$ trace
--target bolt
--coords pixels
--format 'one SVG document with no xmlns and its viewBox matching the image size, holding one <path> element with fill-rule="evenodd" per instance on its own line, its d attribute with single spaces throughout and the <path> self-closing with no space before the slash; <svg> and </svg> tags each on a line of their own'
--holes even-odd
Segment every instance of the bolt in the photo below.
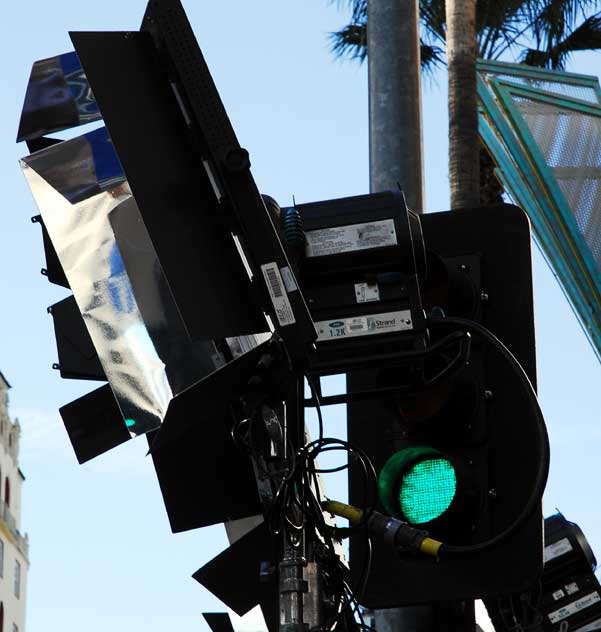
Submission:
<svg viewBox="0 0 601 632">
<path fill-rule="evenodd" d="M 225 154 L 224 165 L 227 170 L 232 173 L 239 173 L 250 168 L 251 165 L 248 151 L 243 148 L 240 147 L 236 148 L 232 148 Z"/>
<path fill-rule="evenodd" d="M 489 300 L 489 296 L 486 292 L 482 291 L 480 295 L 480 298 L 482 302 L 486 302 Z"/>
<path fill-rule="evenodd" d="M 465 264 L 460 264 L 458 268 L 460 272 L 467 272 L 469 271 L 469 267 Z"/>
<path fill-rule="evenodd" d="M 493 394 L 492 390 L 486 389 L 484 392 L 484 397 L 486 400 L 490 400 L 493 398 Z"/>
<path fill-rule="evenodd" d="M 405 322 L 406 323 L 404 324 L 411 325 L 411 321 L 410 319 L 406 319 Z"/>
<path fill-rule="evenodd" d="M 469 459 L 471 460 L 468 460 L 468 464 L 469 466 L 473 466 L 474 463 L 473 460 Z"/>
<path fill-rule="evenodd" d="M 488 496 L 493 499 L 494 499 L 497 497 L 497 493 L 496 489 L 492 488 L 488 490 Z"/>
</svg>

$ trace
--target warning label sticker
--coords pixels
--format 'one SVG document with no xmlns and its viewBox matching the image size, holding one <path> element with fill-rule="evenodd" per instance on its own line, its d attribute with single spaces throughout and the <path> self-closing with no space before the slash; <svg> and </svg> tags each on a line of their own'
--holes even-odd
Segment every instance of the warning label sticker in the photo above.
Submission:
<svg viewBox="0 0 601 632">
<path fill-rule="evenodd" d="M 380 295 L 379 288 L 377 283 L 359 283 L 355 285 L 355 294 L 357 303 L 362 303 L 376 301 L 380 300 Z"/>
<path fill-rule="evenodd" d="M 332 255 L 388 246 L 397 245 L 396 231 L 393 218 L 379 221 L 308 231 L 306 233 L 307 248 L 306 253 L 308 257 L 315 257 Z"/>
<path fill-rule="evenodd" d="M 315 325 L 318 335 L 317 341 L 338 340 L 343 338 L 388 333 L 413 329 L 410 310 L 399 311 L 348 318 L 334 319 L 316 322 Z"/>
<path fill-rule="evenodd" d="M 294 324 L 296 322 L 293 311 L 287 296 L 282 278 L 276 262 L 262 265 L 261 268 L 274 308 L 279 324 L 283 326 Z"/>
</svg>

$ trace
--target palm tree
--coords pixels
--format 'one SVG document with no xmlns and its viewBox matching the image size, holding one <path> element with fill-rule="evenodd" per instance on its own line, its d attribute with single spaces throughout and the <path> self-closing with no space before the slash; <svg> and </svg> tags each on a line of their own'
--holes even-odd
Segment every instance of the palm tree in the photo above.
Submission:
<svg viewBox="0 0 601 632">
<path fill-rule="evenodd" d="M 446 18 L 446 45 L 448 72 L 449 155 L 449 178 L 451 198 L 451 208 L 466 208 L 479 206 L 480 201 L 479 144 L 478 129 L 476 51 L 476 12 L 477 0 L 445 0 Z"/>
<path fill-rule="evenodd" d="M 601 13 L 594 12 L 598 4 L 596 0 L 475 0 L 476 6 L 475 24 L 477 57 L 494 60 L 510 57 L 528 65 L 559 70 L 563 69 L 571 54 L 576 51 L 601 49 Z M 465 158 L 459 155 L 462 151 L 468 155 L 478 145 L 473 144 L 471 150 L 459 139 L 478 128 L 475 122 L 475 104 L 470 107 L 463 96 L 471 91 L 474 99 L 474 86 L 462 85 L 454 69 L 450 69 L 450 165 L 452 206 L 457 207 L 474 200 L 473 191 L 468 184 L 457 184 L 455 174 L 461 171 L 456 164 L 465 164 Z M 443 63 L 447 31 L 445 0 L 420 0 L 420 12 L 423 36 L 420 42 L 422 71 L 430 72 Z M 348 0 L 352 10 L 351 22 L 332 36 L 333 52 L 340 57 L 348 57 L 362 61 L 367 57 L 367 0 Z M 503 190 L 494 177 L 492 160 L 482 147 L 479 160 L 480 172 L 479 184 L 481 204 L 500 203 Z M 474 0 L 455 0 L 454 5 L 463 11 Z M 463 169 L 468 180 L 474 177 L 473 165 Z M 450 60 L 456 57 L 449 46 Z M 467 123 L 463 109 L 468 111 Z M 464 40 L 463 49 L 470 44 Z M 457 104 L 468 106 L 456 109 Z"/>
<path fill-rule="evenodd" d="M 576 51 L 601 49 L 601 12 L 591 13 L 598 5 L 597 0 L 478 0 L 476 4 L 476 31 L 478 43 L 478 57 L 494 60 L 513 54 L 513 58 L 528 65 L 559 70 L 563 70 L 571 54 Z M 446 27 L 445 0 L 420 0 L 420 12 L 424 36 L 421 42 L 422 70 L 429 71 L 444 63 L 444 54 Z M 340 30 L 331 34 L 333 52 L 340 57 L 349 57 L 363 62 L 367 55 L 367 0 L 348 0 L 352 10 L 351 21 Z"/>
</svg>

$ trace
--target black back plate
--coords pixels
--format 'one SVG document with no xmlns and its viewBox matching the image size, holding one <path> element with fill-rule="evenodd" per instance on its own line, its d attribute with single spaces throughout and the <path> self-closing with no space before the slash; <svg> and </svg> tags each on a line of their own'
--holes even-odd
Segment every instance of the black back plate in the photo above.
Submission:
<svg viewBox="0 0 601 632">
<path fill-rule="evenodd" d="M 203 613 L 203 617 L 204 617 L 212 632 L 234 632 L 234 630 L 229 614 L 224 612 L 225 613 Z"/>
<path fill-rule="evenodd" d="M 71 37 L 93 91 L 143 219 L 189 333 L 194 338 L 213 339 L 268 330 L 262 311 L 255 301 L 248 278 L 233 241 L 224 208 L 220 205 L 199 157 L 192 146 L 186 124 L 167 76 L 158 64 L 151 36 L 146 33 L 115 33 L 71 33 Z"/>
<path fill-rule="evenodd" d="M 73 379 L 106 380 L 105 374 L 74 297 L 71 296 L 53 305 L 49 309 L 53 319 L 58 353 L 59 366 L 61 377 Z"/>
<path fill-rule="evenodd" d="M 536 368 L 529 222 L 522 210 L 509 205 L 423 215 L 421 219 L 426 249 L 460 266 L 462 262 L 466 266 L 477 260 L 481 260 L 481 288 L 488 296 L 488 301 L 482 305 L 480 322 L 497 336 L 515 355 L 536 388 Z M 470 556 L 432 558 L 391 555 L 388 546 L 374 540 L 373 563 L 363 601 L 369 607 L 384 608 L 442 600 L 456 600 L 526 591 L 542 571 L 542 513 L 539 508 L 515 536 L 493 550 Z M 489 483 L 495 487 L 496 498 L 488 504 L 488 516 L 496 532 L 512 521 L 520 510 L 530 489 L 526 481 L 531 481 L 538 465 L 532 450 L 535 443 L 528 418 L 529 413 L 515 376 L 494 350 L 479 353 L 483 356 L 485 385 L 495 393 L 487 411 L 490 445 L 496 445 L 488 460 Z M 349 441 L 365 450 L 373 459 L 377 471 L 394 451 L 394 431 L 396 423 L 385 401 L 348 404 L 348 427 Z M 362 536 L 353 536 L 350 541 L 351 570 L 354 582 L 359 581 L 363 569 L 365 550 Z M 351 466 L 349 486 L 350 502 L 362 505 L 362 474 Z M 366 376 L 348 374 L 349 390 L 359 390 Z"/>
<path fill-rule="evenodd" d="M 276 555 L 274 549 L 274 539 L 269 533 L 266 524 L 262 523 L 234 543 L 220 554 L 194 573 L 193 577 L 239 615 L 242 616 L 258 604 L 266 600 L 269 595 L 276 599 L 277 590 L 274 574 L 261 576 L 262 564 L 264 570 L 275 567 Z"/>
<path fill-rule="evenodd" d="M 248 454 L 233 441 L 232 434 L 234 419 L 230 409 L 231 405 L 245 390 L 253 370 L 264 351 L 264 347 L 260 346 L 238 358 L 173 398 L 170 402 L 162 427 L 157 432 L 147 435 L 158 479 L 173 533 L 262 513 L 253 469 Z"/>
<path fill-rule="evenodd" d="M 59 410 L 79 463 L 83 463 L 117 446 L 131 438 L 111 389 L 107 384 L 64 406 Z"/>
</svg>

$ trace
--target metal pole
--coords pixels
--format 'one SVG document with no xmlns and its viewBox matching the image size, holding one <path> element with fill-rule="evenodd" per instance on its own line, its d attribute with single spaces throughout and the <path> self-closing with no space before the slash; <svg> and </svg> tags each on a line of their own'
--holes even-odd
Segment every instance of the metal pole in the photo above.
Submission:
<svg viewBox="0 0 601 632">
<path fill-rule="evenodd" d="M 367 29 L 368 51 L 370 137 L 370 192 L 396 189 L 399 184 L 404 191 L 409 208 L 417 212 L 423 212 L 423 171 L 420 73 L 419 26 L 418 0 L 368 0 L 368 25 Z"/>
<path fill-rule="evenodd" d="M 368 56 L 370 135 L 370 191 L 375 192 L 393 189 L 400 185 L 404 192 L 409 207 L 420 214 L 424 207 L 420 67 L 419 9 L 417 0 L 368 0 Z M 474 631 L 473 602 L 464 606 L 456 617 L 451 616 L 451 609 L 460 605 L 427 605 L 374 611 L 377 632 L 411 632 Z"/>
<path fill-rule="evenodd" d="M 288 541 L 285 529 L 283 535 L 283 552 L 282 559 L 279 565 L 279 586 L 280 632 L 301 632 L 309 627 L 303 624 L 303 596 L 307 591 L 307 583 L 303 579 L 303 570 L 306 565 L 306 561 L 300 548 L 292 546 Z"/>
<path fill-rule="evenodd" d="M 396 189 L 399 184 L 403 190 L 409 207 L 420 214 L 423 210 L 423 171 L 419 35 L 419 12 L 417 0 L 368 0 L 368 25 L 367 30 L 368 50 L 370 155 L 370 192 Z M 378 632 L 415 632 L 432 629 L 432 611 L 429 607 L 375 610 L 375 624 Z"/>
</svg>

